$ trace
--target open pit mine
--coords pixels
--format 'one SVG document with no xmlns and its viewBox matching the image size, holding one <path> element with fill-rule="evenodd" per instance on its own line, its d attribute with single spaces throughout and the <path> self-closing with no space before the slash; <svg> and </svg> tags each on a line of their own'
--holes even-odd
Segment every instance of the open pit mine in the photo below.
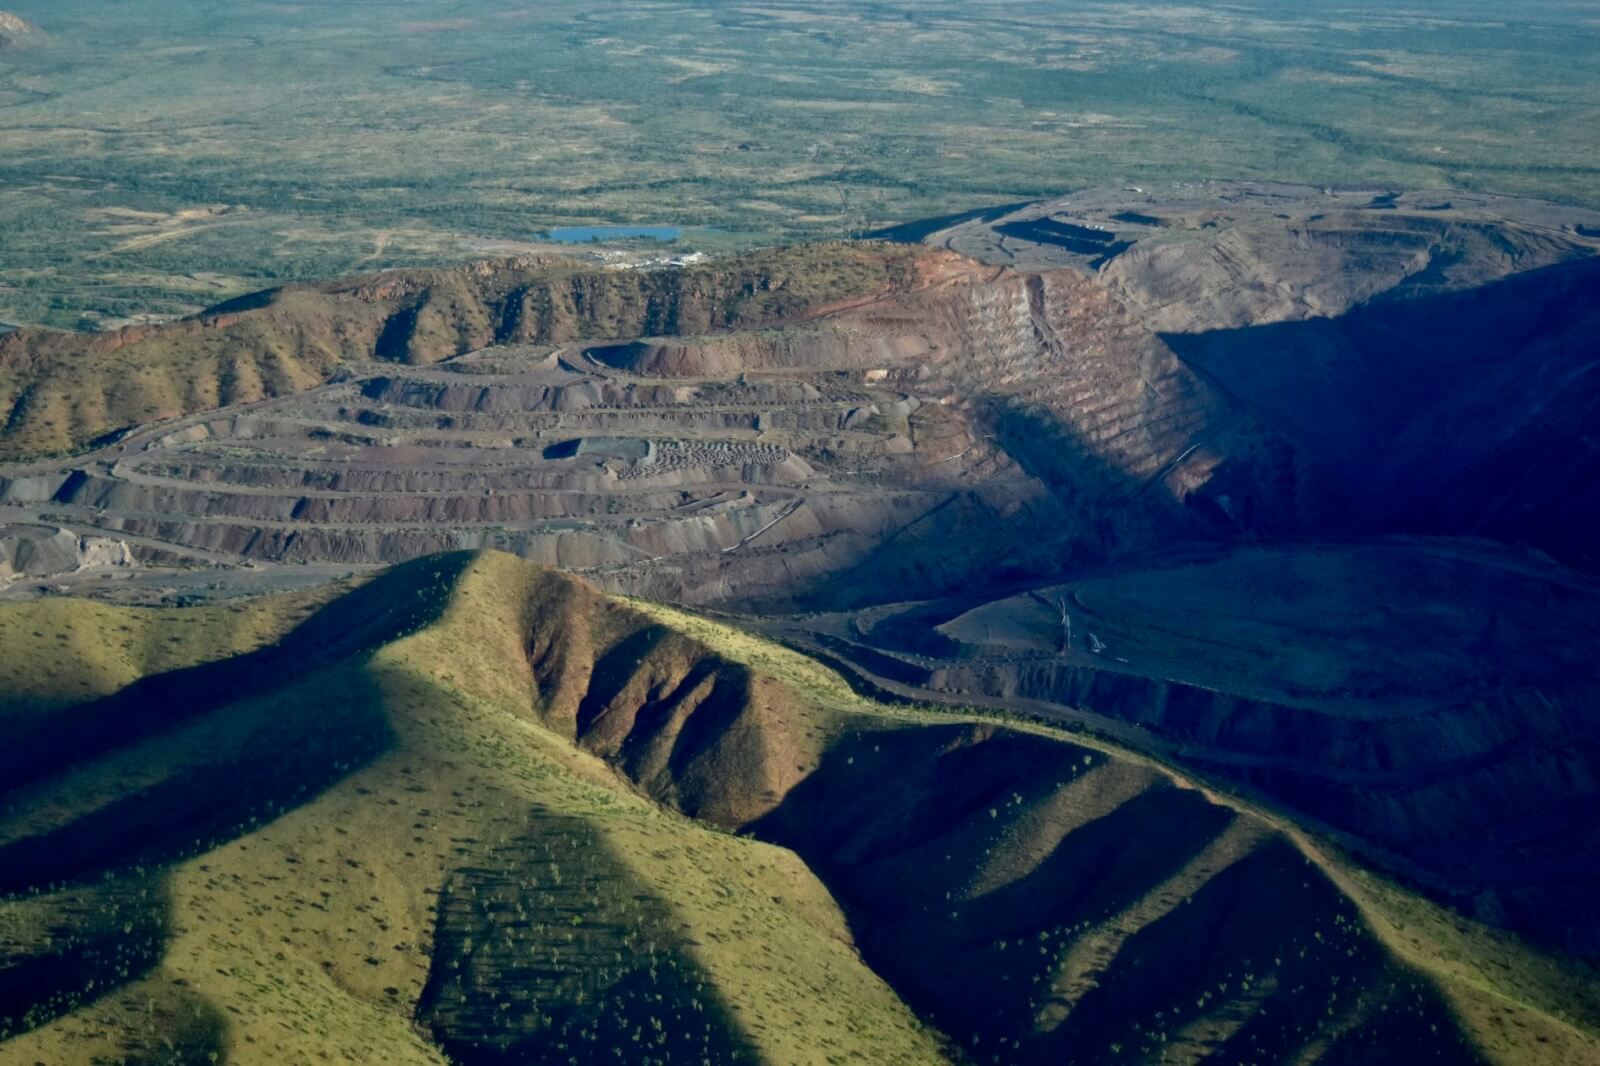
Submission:
<svg viewBox="0 0 1600 1066">
<path fill-rule="evenodd" d="M 551 603 L 606 594 L 688 610 L 828 664 L 861 698 L 1043 723 L 1137 755 L 1107 812 L 1155 787 L 1212 790 L 1267 816 L 1217 820 L 1206 877 L 1251 854 L 1281 865 L 1302 832 L 1481 928 L 1565 965 L 1600 952 L 1600 662 L 1600 214 L 1493 196 L 1211 183 L 1178 188 L 1095 191 L 892 228 L 873 241 L 789 249 L 659 271 L 601 270 L 557 258 L 390 274 L 246 296 L 183 322 L 85 338 L 23 330 L 0 338 L 7 417 L 0 447 L 0 598 L 202 606 L 347 581 L 433 554 L 494 549 L 579 577 Z M 598 657 L 591 688 L 571 693 L 567 731 L 690 814 L 801 848 L 857 917 L 896 987 L 961 1034 L 1015 1041 L 1016 1061 L 1056 1061 L 1055 1026 L 1092 1026 L 1071 1008 L 1140 922 L 1083 944 L 1057 982 L 1055 1014 L 1007 1029 L 968 1010 L 976 990 L 942 986 L 911 944 L 952 934 L 877 922 L 890 876 L 919 883 L 924 866 L 860 867 L 828 802 L 906 804 L 846 766 L 885 765 L 876 736 L 797 779 L 776 756 L 744 799 L 717 799 L 724 763 L 690 764 L 636 739 L 664 721 L 692 669 L 634 666 L 663 651 L 659 632 L 606 658 L 524 618 L 543 700 L 572 682 L 567 663 Z M 1595 1055 L 1593 985 L 1540 1016 L 1552 1060 Z M 429 986 L 435 1026 L 476 1032 L 450 1006 L 461 989 Z M 1063 836 L 1017 822 L 1039 870 Z M 1014 784 L 996 777 L 972 803 L 996 819 Z M 942 754 L 907 749 L 905 766 L 990 739 L 977 725 Z M 997 927 L 959 951 L 999 951 L 1016 934 Z M 1205 879 L 1166 885 L 1162 917 Z M 1521 1046 L 1491 1029 L 1471 1032 L 1477 1049 Z M 629 704 L 629 727 L 604 717 L 610 700 Z M 1446 1061 L 1479 1061 L 1451 1042 Z"/>
</svg>

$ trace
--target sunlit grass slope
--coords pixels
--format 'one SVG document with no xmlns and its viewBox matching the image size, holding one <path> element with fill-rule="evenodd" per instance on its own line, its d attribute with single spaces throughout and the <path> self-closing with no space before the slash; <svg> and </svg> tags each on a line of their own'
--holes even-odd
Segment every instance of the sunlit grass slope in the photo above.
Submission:
<svg viewBox="0 0 1600 1066">
<path fill-rule="evenodd" d="M 623 1061 L 935 1061 L 939 1044 L 855 953 L 841 910 L 793 853 L 701 826 L 636 794 L 605 767 L 536 724 L 520 625 L 527 586 L 552 579 L 513 560 L 449 557 L 407 566 L 324 608 L 319 639 L 382 628 L 386 644 L 234 689 L 228 678 L 202 678 L 230 699 L 87 762 L 60 753 L 58 774 L 5 793 L 0 836 L 0 921 L 1 1061 L 205 1061 L 212 1051 L 228 1061 L 521 1062 L 624 1057 Z M 105 610 L 81 617 L 128 625 L 140 612 Z M 172 688 L 172 698 L 212 702 L 213 692 Z M 287 601 L 265 600 L 250 612 L 286 613 Z"/>
<path fill-rule="evenodd" d="M 1126 754 L 1029 727 L 876 707 L 813 662 L 702 618 L 609 600 L 583 583 L 500 554 L 435 556 L 326 593 L 167 613 L 56 603 L 0 608 L 0 672 L 9 680 L 0 797 L 0 1063 L 153 1062 L 978 1062 L 1253 1061 L 1582 1062 L 1596 1051 L 1576 972 L 1476 930 L 1308 849 L 1294 833 Z"/>
</svg>

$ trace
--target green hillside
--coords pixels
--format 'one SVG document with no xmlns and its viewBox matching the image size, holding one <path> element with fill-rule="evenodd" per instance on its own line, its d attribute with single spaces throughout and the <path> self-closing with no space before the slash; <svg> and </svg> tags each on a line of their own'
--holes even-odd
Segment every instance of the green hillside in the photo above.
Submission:
<svg viewBox="0 0 1600 1066">
<path fill-rule="evenodd" d="M 1540 957 L 1328 858 L 1292 831 L 1142 760 L 1034 728 L 870 705 L 816 663 L 698 617 L 607 599 L 584 583 L 500 554 L 433 556 L 325 593 L 170 611 L 108 608 L 61 600 L 0 607 L 0 752 L 0 1062 L 463 1062 L 1372 1062 L 1374 1053 L 1417 1062 L 1583 1062 L 1596 1055 L 1594 1006 L 1548 990 L 1587 987 L 1568 961 Z"/>
</svg>

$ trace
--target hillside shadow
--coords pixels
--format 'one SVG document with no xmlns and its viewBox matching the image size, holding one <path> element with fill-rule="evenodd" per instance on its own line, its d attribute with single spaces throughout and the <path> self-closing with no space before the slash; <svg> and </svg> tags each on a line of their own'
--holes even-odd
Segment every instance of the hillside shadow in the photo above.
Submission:
<svg viewBox="0 0 1600 1066">
<path fill-rule="evenodd" d="M 1306 473 L 1286 445 L 1266 440 L 1228 454 L 1201 487 L 1180 496 L 1168 482 L 1172 463 L 1152 478 L 1136 478 L 1066 422 L 1038 409 L 997 402 L 984 411 L 982 423 L 1013 461 L 1048 490 L 1046 495 L 1026 500 L 984 488 L 953 490 L 945 500 L 875 543 L 853 566 L 810 591 L 782 600 L 757 599 L 741 610 L 851 610 L 873 604 L 972 595 L 981 590 L 1031 586 L 1081 570 L 1186 545 L 1212 545 L 1300 536 L 1310 516 L 1334 512 L 1321 485 L 1306 483 Z M 1217 433 L 1203 431 L 1187 436 L 1173 457 L 1185 455 Z"/>
<path fill-rule="evenodd" d="M 530 814 L 522 831 L 480 852 L 475 861 L 452 872 L 440 898 L 432 963 L 416 1016 L 454 1063 L 464 1066 L 553 1066 L 570 1062 L 757 1063 L 761 1056 L 740 1029 L 714 983 L 683 943 L 683 923 L 652 887 L 633 874 L 600 832 L 582 819 L 542 809 Z"/>
<path fill-rule="evenodd" d="M 1380 947 L 1364 934 L 1352 904 L 1321 876 L 1307 877 L 1304 856 L 1278 838 L 1219 870 L 1182 903 L 1136 931 L 1122 945 L 1115 964 L 1076 1004 L 1064 1020 L 1032 1041 L 1029 1060 L 1042 1063 L 1149 1061 L 1136 1054 L 1106 1054 L 1112 1048 L 1131 1050 L 1159 1035 L 1157 1046 L 1166 1047 L 1167 1036 L 1205 1040 L 1208 1061 L 1229 1062 L 1407 1063 L 1464 1066 L 1485 1062 L 1455 1021 L 1451 1007 L 1432 983 L 1391 964 Z M 1214 998 L 1230 1005 L 1197 1034 L 1185 1028 L 1199 1002 Z M 1154 1033 L 1127 1022 L 1154 1006 L 1165 1008 Z"/>
<path fill-rule="evenodd" d="M 171 900 L 161 877 L 144 876 L 113 880 L 74 889 L 48 891 L 31 899 L 0 904 L 0 918 L 7 930 L 6 947 L 34 940 L 23 952 L 10 948 L 0 962 L 0 1039 L 24 1033 L 80 1006 L 80 998 L 96 987 L 109 991 L 124 982 L 143 978 L 158 963 L 171 925 Z"/>
<path fill-rule="evenodd" d="M 247 655 L 148 679 L 84 708 L 57 712 L 72 721 L 19 738 L 24 750 L 5 752 L 12 790 L 68 772 L 98 773 L 86 763 L 121 746 L 150 742 L 174 744 L 169 756 L 150 751 L 152 764 L 174 766 L 159 780 L 117 796 L 56 826 L 0 844 L 0 1040 L 26 1033 L 153 975 L 175 931 L 169 870 L 177 863 L 227 844 L 302 806 L 393 748 L 395 741 L 382 690 L 360 663 L 349 661 L 436 618 L 470 555 L 463 553 L 409 563 L 318 611 L 279 645 Z M 129 1048 L 124 1062 L 221 1062 L 225 1053 L 226 1020 L 199 997 L 176 984 L 165 988 L 161 1018 L 152 998 L 145 1031 L 156 1034 L 151 1048 Z M 82 731 L 104 725 L 107 735 L 87 736 Z"/>
<path fill-rule="evenodd" d="M 1007 215 L 1031 206 L 1033 201 L 1022 201 L 926 219 L 922 219 L 863 233 L 863 239 L 887 241 L 906 244 L 921 244 L 934 233 L 965 223 L 979 222 L 988 223 L 997 221 Z"/>
<path fill-rule="evenodd" d="M 231 720 L 219 731 L 230 749 L 223 758 L 176 770 L 163 780 L 100 805 L 57 828 L 0 845 L 0 899 L 18 897 L 47 886 L 93 883 L 111 870 L 143 870 L 215 848 L 300 805 L 390 748 L 394 741 L 381 691 L 357 671 L 311 678 L 303 699 L 288 709 L 276 700 L 243 700 L 225 712 Z M 177 764 L 208 752 L 173 751 Z M 194 743 L 219 743 L 214 737 L 203 737 Z"/>
<path fill-rule="evenodd" d="M 748 828 L 755 836 L 798 852 L 842 905 L 863 958 L 916 1010 L 985 1061 L 1047 1065 L 1159 1061 L 1168 1049 L 1180 1059 L 1191 1021 L 1207 1058 L 1269 1062 L 1298 1061 L 1320 1046 L 1338 1050 L 1332 1061 L 1379 1061 L 1359 1056 L 1392 1047 L 1410 1062 L 1478 1062 L 1436 989 L 1392 963 L 1359 923 L 1354 907 L 1286 841 L 1242 824 L 1240 814 L 1163 780 L 1116 782 L 1129 771 L 1090 749 L 982 726 L 930 726 L 860 733 L 842 740 L 777 809 Z"/>
<path fill-rule="evenodd" d="M 587 688 L 578 706 L 576 714 L 576 736 L 581 741 L 589 737 L 605 712 L 633 680 L 636 665 L 647 659 L 658 647 L 674 638 L 674 631 L 658 624 L 644 627 L 626 637 L 596 659 Z"/>
<path fill-rule="evenodd" d="M 473 558 L 467 552 L 425 558 L 398 566 L 321 608 L 276 643 L 243 655 L 143 678 L 106 697 L 44 715 L 10 716 L 6 695 L 0 692 L 0 797 L 116 749 L 160 734 L 232 703 L 274 691 L 315 670 L 364 653 L 436 621 L 448 602 L 448 591 Z"/>
<path fill-rule="evenodd" d="M 1096 271 L 1134 245 L 1132 240 L 1118 240 L 1116 234 L 1109 231 L 1066 223 L 1051 217 L 1045 217 L 1004 223 L 995 227 L 995 232 L 1000 235 L 1042 245 L 1061 248 L 1075 255 L 1089 257 L 1088 270 Z"/>
<path fill-rule="evenodd" d="M 1369 532 L 1480 536 L 1536 547 L 1577 566 L 1600 567 L 1600 541 L 1591 532 L 1600 521 L 1600 258 L 1544 267 L 1466 291 L 1428 294 L 1426 283 L 1393 292 L 1336 317 L 1162 337 L 1178 356 L 1308 453 L 1351 502 L 1359 526 Z"/>
<path fill-rule="evenodd" d="M 155 976 L 173 923 L 170 888 L 160 874 L 110 878 L 85 887 L 59 889 L 31 896 L 26 902 L 0 903 L 0 943 L 7 947 L 0 963 L 0 1050 L 6 1043 L 144 980 L 149 983 L 141 996 L 142 1024 L 122 1035 L 119 1061 L 126 1066 L 209 1066 L 226 1062 L 229 1024 L 225 1014 L 205 998 L 176 981 Z M 15 950 L 20 938 L 34 939 L 31 950 Z M 17 929 L 18 922 L 30 922 L 32 930 Z"/>
<path fill-rule="evenodd" d="M 394 740 L 380 690 L 362 670 L 314 675 L 304 696 L 223 710 L 229 721 L 209 724 L 225 734 L 232 756 L 176 772 L 160 782 L 108 802 L 56 828 L 0 846 L 0 929 L 11 933 L 0 938 L 0 1031 L 15 1036 L 112 994 L 150 974 L 160 962 L 174 930 L 167 870 L 177 863 L 219 848 L 302 806 L 390 749 Z M 184 1030 L 210 1054 L 202 1018 L 189 1009 Z M 195 753 L 174 751 L 175 762 Z"/>
</svg>

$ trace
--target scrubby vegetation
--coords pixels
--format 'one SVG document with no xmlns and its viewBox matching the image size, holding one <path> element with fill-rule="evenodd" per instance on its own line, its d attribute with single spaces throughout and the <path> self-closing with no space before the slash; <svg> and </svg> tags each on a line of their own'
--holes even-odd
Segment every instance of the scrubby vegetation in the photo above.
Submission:
<svg viewBox="0 0 1600 1066">
<path fill-rule="evenodd" d="M 1542 974 L 1513 942 L 1456 937 L 1447 968 L 1434 944 L 1404 944 L 1395 923 L 1428 922 L 1426 905 L 1328 859 L 1250 808 L 1221 802 L 1164 769 L 1116 750 L 1036 728 L 871 704 L 805 657 L 679 611 L 610 601 L 580 581 L 495 554 L 421 559 L 330 598 L 291 597 L 175 612 L 96 608 L 72 620 L 83 640 L 131 629 L 149 636 L 87 695 L 42 682 L 2 721 L 8 744 L 31 745 L 41 771 L 0 791 L 0 1056 L 18 1061 L 443 1062 L 685 1062 L 1188 1061 L 1202 1057 L 1363 1063 L 1377 1046 L 1416 1061 L 1576 1062 L 1595 1053 L 1593 1018 L 1559 1019 L 1534 985 L 1518 1000 L 1481 967 L 1511 959 L 1521 976 Z M 79 717 L 118 699 L 130 722 L 114 751 L 36 732 L 38 720 Z M 0 623 L 28 639 L 0 644 L 0 670 L 55 644 L 48 604 L 0 608 Z"/>
<path fill-rule="evenodd" d="M 1485 11 L 1476 0 L 1437 0 L 1421 12 L 1339 2 L 1165 5 L 1154 19 L 1145 4 L 995 0 L 770 0 L 757 6 L 657 1 L 602 9 L 574 0 L 529 5 L 482 0 L 410 0 L 282 8 L 216 3 L 132 5 L 102 0 L 8 0 L 45 38 L 37 47 L 8 49 L 0 73 L 0 225 L 7 257 L 0 321 L 98 327 L 149 314 L 184 313 L 275 280 L 479 257 L 497 247 L 526 248 L 553 225 L 607 221 L 690 226 L 680 246 L 719 249 L 825 236 L 1095 185 L 1152 184 L 1215 177 L 1476 188 L 1594 202 L 1593 103 L 1599 73 L 1592 7 L 1548 0 Z"/>
</svg>

